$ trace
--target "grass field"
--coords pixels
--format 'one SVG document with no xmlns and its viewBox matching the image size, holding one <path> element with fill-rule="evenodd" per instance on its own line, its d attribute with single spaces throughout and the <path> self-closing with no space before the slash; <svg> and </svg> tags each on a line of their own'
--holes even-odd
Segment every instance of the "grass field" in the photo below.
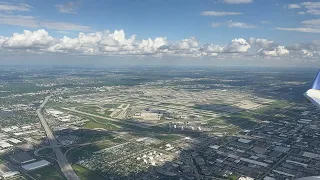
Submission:
<svg viewBox="0 0 320 180">
<path fill-rule="evenodd" d="M 43 149 L 37 152 L 41 155 L 47 155 L 53 153 L 53 149 L 51 148 L 46 148 L 44 149 Z"/>
<path fill-rule="evenodd" d="M 56 167 L 55 167 L 51 165 L 46 167 L 30 172 L 29 175 L 30 175 L 36 179 L 47 180 L 65 180 L 64 176 L 60 174 L 56 168 Z"/>
<path fill-rule="evenodd" d="M 163 134 L 159 135 L 161 134 L 157 135 L 154 135 L 154 138 L 156 138 L 160 140 L 166 141 L 167 142 L 171 142 L 176 140 L 181 139 L 181 137 L 176 135 L 170 134 L 161 135 Z"/>
<path fill-rule="evenodd" d="M 100 175 L 99 174 L 98 172 L 92 171 L 86 168 L 76 164 L 73 164 L 72 167 L 76 173 L 80 178 L 82 180 L 102 180 L 106 179 L 104 178 Z"/>
<path fill-rule="evenodd" d="M 285 101 L 278 100 L 271 103 L 271 104 L 265 107 L 260 108 L 252 111 L 252 112 L 259 113 L 264 113 L 270 110 L 271 109 L 275 109 L 284 108 L 290 105 L 289 104 L 289 103 Z"/>
<path fill-rule="evenodd" d="M 117 143 L 110 141 L 105 141 L 100 143 L 100 142 L 93 145 L 77 148 L 75 148 L 71 150 L 67 153 L 67 158 L 69 161 L 74 163 L 77 162 L 80 157 L 89 157 L 95 152 L 106 148 L 111 147 L 117 144 Z"/>
<path fill-rule="evenodd" d="M 103 128 L 104 130 L 105 126 L 105 125 L 97 123 L 90 121 L 86 123 L 83 127 L 85 128 L 92 129 L 99 128 Z"/>
</svg>

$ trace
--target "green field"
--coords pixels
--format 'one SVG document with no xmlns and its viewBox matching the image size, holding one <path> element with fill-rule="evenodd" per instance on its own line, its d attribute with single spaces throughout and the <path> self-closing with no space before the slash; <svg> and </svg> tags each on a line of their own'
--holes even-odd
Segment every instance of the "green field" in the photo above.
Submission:
<svg viewBox="0 0 320 180">
<path fill-rule="evenodd" d="M 64 176 L 61 174 L 59 172 L 54 166 L 51 165 L 31 172 L 28 174 L 36 179 L 47 180 L 65 180 Z"/>
<path fill-rule="evenodd" d="M 176 140 L 181 139 L 181 137 L 177 135 L 169 134 L 163 134 L 165 135 L 161 134 L 162 135 L 158 134 L 160 135 L 154 135 L 154 138 L 156 138 L 160 140 L 166 141 L 167 142 L 171 142 Z"/>
<path fill-rule="evenodd" d="M 53 149 L 51 148 L 46 148 L 44 149 L 43 149 L 39 151 L 38 152 L 39 155 L 47 155 L 53 153 Z"/>
<path fill-rule="evenodd" d="M 83 147 L 75 148 L 71 150 L 67 153 L 67 159 L 71 162 L 77 162 L 80 157 L 89 157 L 95 152 L 106 148 L 111 147 L 117 144 L 117 143 L 109 141 L 105 141 L 103 142 L 94 144 L 94 145 L 87 146 Z"/>
<path fill-rule="evenodd" d="M 105 125 L 97 123 L 90 121 L 88 122 L 82 127 L 90 129 L 99 128 L 105 128 Z"/>
<path fill-rule="evenodd" d="M 251 111 L 257 113 L 263 113 L 261 114 L 265 113 L 270 110 L 275 109 L 284 108 L 289 106 L 290 105 L 289 103 L 285 101 L 278 100 L 273 102 L 269 105 L 255 110 Z"/>
<path fill-rule="evenodd" d="M 98 174 L 100 173 L 93 171 L 92 171 L 86 168 L 76 164 L 73 164 L 72 167 L 76 173 L 80 178 L 82 180 L 101 180 L 106 179 L 102 176 Z"/>
</svg>

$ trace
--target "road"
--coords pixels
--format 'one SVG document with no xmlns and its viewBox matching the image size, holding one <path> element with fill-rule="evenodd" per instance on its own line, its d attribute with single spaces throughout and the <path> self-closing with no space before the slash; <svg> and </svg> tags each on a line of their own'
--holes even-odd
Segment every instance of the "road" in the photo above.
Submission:
<svg viewBox="0 0 320 180">
<path fill-rule="evenodd" d="M 58 148 L 58 143 L 50 127 L 44 118 L 41 111 L 45 105 L 51 97 L 52 96 L 47 96 L 36 112 L 43 127 L 45 131 L 49 141 L 50 145 L 53 149 L 56 155 L 57 161 L 61 170 L 65 177 L 69 180 L 80 180 L 80 179 L 74 171 L 59 147 Z"/>
</svg>

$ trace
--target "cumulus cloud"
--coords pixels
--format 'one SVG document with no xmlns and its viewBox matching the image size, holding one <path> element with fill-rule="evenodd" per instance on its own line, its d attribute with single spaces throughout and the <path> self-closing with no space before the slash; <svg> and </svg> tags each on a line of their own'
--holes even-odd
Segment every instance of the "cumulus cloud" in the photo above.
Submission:
<svg viewBox="0 0 320 180">
<path fill-rule="evenodd" d="M 284 56 L 289 54 L 289 50 L 287 49 L 283 46 L 279 46 L 270 51 L 262 50 L 261 53 L 266 56 Z"/>
<path fill-rule="evenodd" d="M 202 14 L 200 15 L 207 16 L 227 16 L 236 15 L 240 15 L 244 13 L 236 12 L 232 12 L 216 11 L 204 11 L 200 13 Z"/>
<path fill-rule="evenodd" d="M 220 53 L 224 52 L 224 47 L 216 45 L 210 44 L 211 43 L 206 43 L 201 50 L 205 52 L 216 53 Z"/>
<path fill-rule="evenodd" d="M 248 41 L 250 45 L 255 46 L 261 49 L 261 48 L 265 49 L 269 49 L 275 46 L 276 44 L 275 45 L 274 41 L 266 40 L 268 39 L 258 38 L 254 38 L 250 37 Z"/>
<path fill-rule="evenodd" d="M 6 39 L 1 43 L 2 47 L 12 49 L 41 49 L 46 47 L 50 45 L 54 42 L 54 38 L 50 36 L 49 36 L 48 32 L 42 29 L 42 30 L 33 31 L 33 32 L 26 30 L 24 30 L 22 34 L 14 33 L 12 37 Z"/>
<path fill-rule="evenodd" d="M 72 14 L 76 14 L 77 12 L 78 6 L 79 8 L 80 3 L 76 2 L 71 2 L 64 4 L 59 4 L 54 6 L 58 9 L 58 11 L 61 13 Z"/>
<path fill-rule="evenodd" d="M 228 23 L 228 27 L 235 28 L 256 28 L 256 26 L 249 24 L 240 22 L 236 22 L 230 21 Z"/>
<path fill-rule="evenodd" d="M 248 48 L 249 50 L 251 46 L 250 45 L 245 39 L 241 38 L 237 39 L 232 40 L 232 42 L 227 46 L 226 46 L 224 51 L 226 52 L 235 53 L 243 53 L 248 51 Z"/>
<path fill-rule="evenodd" d="M 302 55 L 305 56 L 312 57 L 313 55 L 314 54 L 310 51 L 305 49 L 302 49 L 301 52 Z"/>
<path fill-rule="evenodd" d="M 197 48 L 199 45 L 199 44 L 196 38 L 195 37 L 191 37 L 191 38 L 181 40 L 179 43 L 175 43 L 170 46 L 169 49 L 176 50 L 188 50 L 193 48 Z"/>
<path fill-rule="evenodd" d="M 207 43 L 203 45 L 194 37 L 187 38 L 173 43 L 169 43 L 166 37 L 157 37 L 153 39 L 149 38 L 140 40 L 134 35 L 129 36 L 122 30 L 96 32 L 92 33 L 79 33 L 78 36 L 73 38 L 66 36 L 62 38 L 53 38 L 46 30 L 40 29 L 41 30 L 31 31 L 26 30 L 21 33 L 15 33 L 9 37 L 0 36 L 0 48 L 2 52 L 8 50 L 12 52 L 18 51 L 19 52 L 48 53 L 61 53 L 77 55 L 108 56 L 126 56 L 130 55 L 145 56 L 153 56 L 157 57 L 168 56 L 195 57 L 212 57 L 217 58 L 256 57 L 260 56 L 263 57 L 277 58 L 285 56 L 289 58 L 294 55 L 303 57 L 317 59 L 320 55 L 320 41 L 315 41 L 305 44 L 297 44 L 293 46 L 286 46 L 279 45 L 273 41 L 261 38 L 249 38 L 248 40 L 241 38 L 232 39 L 228 45 L 218 45 Z"/>
<path fill-rule="evenodd" d="M 247 53 L 251 46 L 250 45 L 245 39 L 241 38 L 237 39 L 232 40 L 230 44 L 226 46 L 220 46 L 206 43 L 201 50 L 205 52 L 220 53 Z"/>
<path fill-rule="evenodd" d="M 231 4 L 238 4 L 247 3 L 251 3 L 254 1 L 252 0 L 224 0 L 224 3 Z"/>
<path fill-rule="evenodd" d="M 0 11 L 5 11 L 9 12 L 16 11 L 30 11 L 32 7 L 32 6 L 29 5 L 24 3 L 18 4 L 13 4 L 5 2 L 0 2 Z"/>
<path fill-rule="evenodd" d="M 303 52 L 308 51 L 313 53 L 314 52 L 320 52 L 320 41 L 318 41 L 314 40 L 314 41 L 307 43 L 293 44 L 295 45 L 289 46 L 288 45 L 288 49 L 291 50 L 295 51 L 299 51 Z"/>
</svg>

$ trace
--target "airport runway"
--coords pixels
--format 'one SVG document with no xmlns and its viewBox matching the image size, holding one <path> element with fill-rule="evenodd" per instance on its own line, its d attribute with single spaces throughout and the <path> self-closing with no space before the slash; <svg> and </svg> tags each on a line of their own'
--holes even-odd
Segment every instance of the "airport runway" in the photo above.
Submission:
<svg viewBox="0 0 320 180">
<path fill-rule="evenodd" d="M 80 180 L 80 179 L 74 171 L 59 147 L 57 147 L 58 145 L 58 143 L 51 129 L 46 121 L 43 116 L 41 112 L 42 109 L 51 97 L 52 96 L 47 96 L 36 112 L 40 120 L 42 125 L 45 130 L 47 136 L 51 147 L 53 147 L 53 149 L 56 155 L 57 161 L 59 165 L 61 170 L 65 177 L 69 180 Z"/>
</svg>

